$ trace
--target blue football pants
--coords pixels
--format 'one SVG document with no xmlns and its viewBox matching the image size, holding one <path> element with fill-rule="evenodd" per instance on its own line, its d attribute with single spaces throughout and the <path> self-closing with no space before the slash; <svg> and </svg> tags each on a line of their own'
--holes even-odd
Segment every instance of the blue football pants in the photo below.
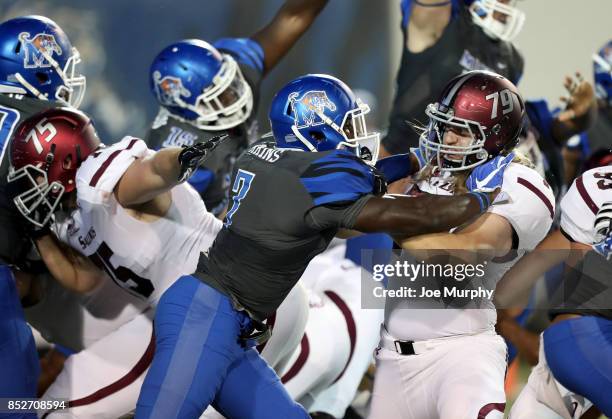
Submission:
<svg viewBox="0 0 612 419">
<path fill-rule="evenodd" d="M 0 398 L 31 398 L 36 397 L 37 382 L 40 372 L 40 367 L 34 340 L 30 329 L 25 320 L 12 273 L 9 267 L 5 265 L 0 265 Z M 0 418 L 23 419 L 36 418 L 36 414 L 32 414 L 0 413 Z"/>
<path fill-rule="evenodd" d="M 549 327 L 544 333 L 544 348 L 548 365 L 555 378 L 564 386 L 571 391 L 587 398 L 592 402 L 608 417 L 612 417 L 612 320 L 594 316 L 584 316 L 579 318 L 564 320 Z"/>
<path fill-rule="evenodd" d="M 244 347 L 239 340 L 240 334 L 251 331 L 251 320 L 245 312 L 235 310 L 229 298 L 192 276 L 183 276 L 164 293 L 158 304 L 155 319 L 156 348 L 153 361 L 143 384 L 137 405 L 136 419 L 146 419 L 199 418 L 202 412 L 211 404 L 228 419 L 278 419 L 309 418 L 307 412 L 289 396 L 276 374 L 259 355 L 254 347 Z"/>
</svg>

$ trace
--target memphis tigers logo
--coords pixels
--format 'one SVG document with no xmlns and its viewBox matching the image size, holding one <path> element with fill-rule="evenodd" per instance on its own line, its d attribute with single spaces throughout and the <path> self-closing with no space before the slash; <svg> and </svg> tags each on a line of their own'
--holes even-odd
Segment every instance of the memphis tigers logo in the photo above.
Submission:
<svg viewBox="0 0 612 419">
<path fill-rule="evenodd" d="M 326 91 L 307 91 L 300 98 L 298 92 L 289 93 L 288 99 L 293 112 L 295 124 L 297 129 L 313 126 L 320 125 L 324 123 L 320 116 L 323 115 L 326 108 L 330 109 L 332 111 L 336 111 L 336 106 L 327 96 Z"/>
<path fill-rule="evenodd" d="M 176 98 L 180 98 L 182 96 L 187 98 L 191 96 L 191 92 L 183 86 L 180 78 L 169 76 L 162 77 L 160 72 L 156 71 L 153 75 L 154 82 L 156 91 L 159 99 L 162 104 L 170 106 L 177 106 Z"/>
<path fill-rule="evenodd" d="M 52 65 L 48 58 L 53 58 L 53 54 L 60 56 L 64 53 L 56 41 L 54 35 L 43 33 L 36 34 L 32 39 L 30 33 L 26 32 L 23 32 L 19 34 L 18 38 L 21 44 L 21 48 L 25 51 L 24 64 L 24 68 L 45 68 L 52 67 Z"/>
</svg>

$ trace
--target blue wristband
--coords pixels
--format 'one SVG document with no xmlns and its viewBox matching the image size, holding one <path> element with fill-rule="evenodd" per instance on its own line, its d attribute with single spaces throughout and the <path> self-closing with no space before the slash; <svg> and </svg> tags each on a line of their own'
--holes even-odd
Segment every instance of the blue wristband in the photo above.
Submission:
<svg viewBox="0 0 612 419">
<path fill-rule="evenodd" d="M 486 210 L 490 205 L 490 201 L 488 196 L 487 193 L 475 191 L 469 193 L 477 198 L 480 206 L 480 211 L 481 213 L 486 211 Z"/>
<path fill-rule="evenodd" d="M 54 344 L 54 349 L 61 354 L 67 358 L 76 353 L 77 352 L 73 350 L 64 346 L 56 344 Z"/>
</svg>

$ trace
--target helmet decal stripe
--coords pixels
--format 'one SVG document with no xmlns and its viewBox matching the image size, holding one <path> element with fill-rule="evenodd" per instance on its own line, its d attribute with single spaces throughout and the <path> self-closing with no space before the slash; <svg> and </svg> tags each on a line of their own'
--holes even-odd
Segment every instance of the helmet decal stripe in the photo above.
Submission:
<svg viewBox="0 0 612 419">
<path fill-rule="evenodd" d="M 469 72 L 459 79 L 450 90 L 441 103 L 443 105 L 449 107 L 451 104 L 457 92 L 463 85 L 468 80 L 476 74 L 473 72 Z"/>
</svg>

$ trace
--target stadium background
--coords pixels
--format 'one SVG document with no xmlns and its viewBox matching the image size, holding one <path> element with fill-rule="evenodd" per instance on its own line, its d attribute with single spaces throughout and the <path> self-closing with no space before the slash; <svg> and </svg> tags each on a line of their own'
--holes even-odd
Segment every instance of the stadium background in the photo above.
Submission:
<svg viewBox="0 0 612 419">
<path fill-rule="evenodd" d="M 83 109 L 93 114 L 104 142 L 113 142 L 128 134 L 141 137 L 157 111 L 157 107 L 148 87 L 148 67 L 157 52 L 170 43 L 179 39 L 196 37 L 211 41 L 221 37 L 239 37 L 251 35 L 269 21 L 284 0 L 59 0 L 0 0 L 0 18 L 5 19 L 27 14 L 43 14 L 57 21 L 81 52 L 88 83 Z M 375 110 L 370 120 L 381 128 L 385 127 L 393 92 L 393 83 L 401 52 L 401 42 L 399 0 L 332 0 L 313 26 L 264 81 L 259 112 L 261 131 L 267 131 L 266 113 L 273 93 L 289 79 L 308 72 L 330 72 L 360 91 L 361 95 Z M 585 2 L 538 0 L 523 0 L 517 5 L 527 13 L 526 25 L 516 41 L 526 60 L 525 74 L 519 86 L 526 97 L 545 97 L 555 105 L 563 93 L 562 76 L 579 69 L 591 80 L 591 54 L 610 37 L 608 20 L 612 13 L 612 3 L 608 0 L 589 0 Z"/>
</svg>

